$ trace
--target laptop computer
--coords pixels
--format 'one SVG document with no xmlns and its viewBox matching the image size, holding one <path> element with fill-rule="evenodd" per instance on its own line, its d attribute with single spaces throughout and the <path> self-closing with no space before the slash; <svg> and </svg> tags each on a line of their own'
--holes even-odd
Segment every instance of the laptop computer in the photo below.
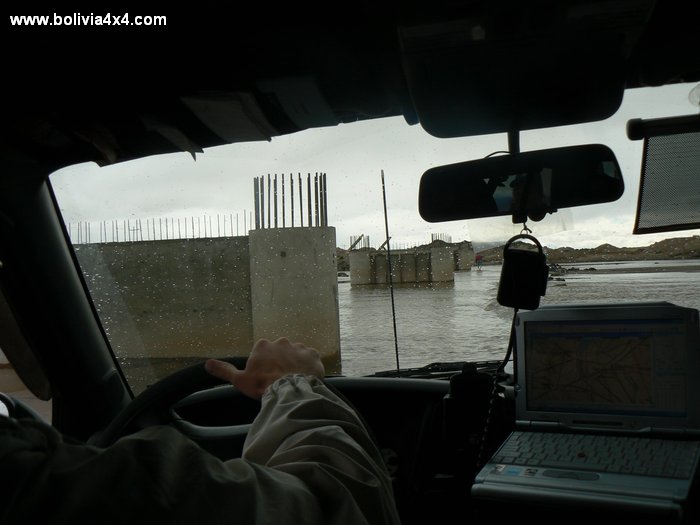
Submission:
<svg viewBox="0 0 700 525">
<path fill-rule="evenodd" d="M 471 491 L 474 498 L 515 503 L 574 506 L 604 510 L 638 511 L 647 516 L 656 514 L 681 519 L 696 473 L 700 451 L 700 330 L 697 310 L 666 303 L 641 303 L 609 305 L 544 306 L 537 310 L 518 313 L 516 321 L 515 377 L 516 426 L 514 431 L 477 475 Z"/>
</svg>

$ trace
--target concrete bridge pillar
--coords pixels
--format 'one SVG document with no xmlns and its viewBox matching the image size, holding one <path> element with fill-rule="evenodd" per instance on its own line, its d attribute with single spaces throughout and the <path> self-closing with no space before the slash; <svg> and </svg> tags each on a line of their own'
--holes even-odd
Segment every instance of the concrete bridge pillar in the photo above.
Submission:
<svg viewBox="0 0 700 525">
<path fill-rule="evenodd" d="M 374 282 L 377 284 L 388 284 L 388 267 L 387 258 L 385 253 L 376 253 L 373 258 L 374 262 L 375 274 L 375 278 Z"/>
<path fill-rule="evenodd" d="M 272 340 L 281 337 L 287 337 L 292 341 L 298 341 L 319 350 L 328 374 L 341 373 L 340 341 L 335 228 L 330 227 L 261 229 L 250 231 L 250 266 L 253 332 L 254 339 L 264 338 Z"/>
<path fill-rule="evenodd" d="M 454 259 L 453 250 L 448 247 L 433 247 L 430 251 L 430 261 L 431 265 L 430 278 L 430 282 L 437 282 L 454 281 Z"/>
<path fill-rule="evenodd" d="M 465 243 L 464 245 L 460 247 L 457 251 L 457 270 L 468 270 L 472 267 L 474 260 L 474 251 L 471 246 Z"/>
<path fill-rule="evenodd" d="M 416 282 L 431 282 L 431 258 L 430 253 L 426 252 L 421 252 L 416 254 Z"/>
<path fill-rule="evenodd" d="M 402 282 L 401 261 L 401 255 L 392 252 L 391 257 L 391 276 L 393 284 L 398 284 Z"/>
<path fill-rule="evenodd" d="M 402 253 L 401 256 L 401 282 L 405 282 L 410 283 L 417 281 L 416 270 L 416 254 L 412 253 Z"/>
<path fill-rule="evenodd" d="M 373 284 L 373 268 L 369 251 L 361 250 L 349 252 L 349 259 L 350 269 L 351 285 L 362 285 Z"/>
</svg>

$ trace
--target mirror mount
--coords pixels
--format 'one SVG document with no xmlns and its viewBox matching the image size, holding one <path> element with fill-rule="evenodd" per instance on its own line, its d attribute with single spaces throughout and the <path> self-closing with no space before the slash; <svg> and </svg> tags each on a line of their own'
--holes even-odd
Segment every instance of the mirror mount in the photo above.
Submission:
<svg viewBox="0 0 700 525">
<path fill-rule="evenodd" d="M 513 128 L 508 131 L 507 137 L 508 135 L 508 149 L 511 154 L 516 154 L 520 153 L 520 139 L 519 135 L 520 131 L 516 128 Z"/>
</svg>

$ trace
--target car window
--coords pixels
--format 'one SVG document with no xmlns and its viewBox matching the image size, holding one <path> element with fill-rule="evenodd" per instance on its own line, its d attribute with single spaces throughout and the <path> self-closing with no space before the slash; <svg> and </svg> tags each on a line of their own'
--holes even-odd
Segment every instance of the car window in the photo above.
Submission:
<svg viewBox="0 0 700 525">
<path fill-rule="evenodd" d="M 328 374 L 365 375 L 398 367 L 409 368 L 436 362 L 501 359 L 505 352 L 512 310 L 496 302 L 504 242 L 524 228 L 506 218 L 429 224 L 420 218 L 417 205 L 420 176 L 431 167 L 484 157 L 507 147 L 505 134 L 440 140 L 397 117 L 305 131 L 259 143 L 242 143 L 208 149 L 204 153 L 164 155 L 105 167 L 88 164 L 61 169 L 50 177 L 70 240 L 113 351 L 135 393 L 167 373 L 210 356 L 245 355 L 256 338 L 288 336 L 310 342 L 321 351 Z M 552 267 L 543 304 L 559 303 L 668 300 L 684 306 L 700 307 L 695 291 L 700 281 L 697 263 L 700 246 L 698 231 L 631 237 L 642 145 L 625 138 L 625 125 L 628 118 L 646 118 L 693 112 L 687 98 L 689 85 L 629 91 L 618 114 L 604 122 L 522 133 L 522 151 L 577 144 L 604 143 L 615 151 L 625 179 L 626 193 L 615 203 L 565 210 L 527 225 L 543 244 Z M 393 300 L 386 268 L 392 262 Z M 387 227 L 392 257 L 387 259 Z"/>
</svg>

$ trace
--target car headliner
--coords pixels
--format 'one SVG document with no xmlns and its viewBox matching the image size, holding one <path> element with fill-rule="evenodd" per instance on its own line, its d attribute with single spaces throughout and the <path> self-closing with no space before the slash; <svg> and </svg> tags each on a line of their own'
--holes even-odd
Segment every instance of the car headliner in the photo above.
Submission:
<svg viewBox="0 0 700 525">
<path fill-rule="evenodd" d="M 266 7 L 247 6 L 245 14 L 236 7 L 204 2 L 182 8 L 168 7 L 166 28 L 12 28 L 10 47 L 22 53 L 8 53 L 4 71 L 11 72 L 10 96 L 6 98 L 5 145 L 20 146 L 26 154 L 55 166 L 93 160 L 102 164 L 173 151 L 197 152 L 207 147 L 245 140 L 269 140 L 272 136 L 362 119 L 401 115 L 437 136 L 456 136 L 521 130 L 597 120 L 610 116 L 618 107 L 625 88 L 700 80 L 695 37 L 699 6 L 676 7 L 667 1 L 577 1 L 560 2 L 459 2 L 443 5 L 411 1 L 355 3 L 341 16 L 327 16 L 290 7 L 271 15 Z M 49 36 L 35 52 L 30 41 Z"/>
</svg>

